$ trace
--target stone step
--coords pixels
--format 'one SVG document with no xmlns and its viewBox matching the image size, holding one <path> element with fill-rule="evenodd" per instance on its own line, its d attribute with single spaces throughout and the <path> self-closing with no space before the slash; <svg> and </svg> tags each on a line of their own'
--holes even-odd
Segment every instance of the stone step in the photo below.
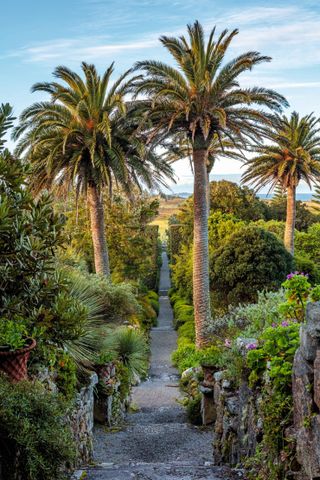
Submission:
<svg viewBox="0 0 320 480">
<path fill-rule="evenodd" d="M 178 480 L 231 480 L 240 479 L 241 475 L 231 471 L 230 469 L 214 466 L 209 462 L 201 465 L 195 462 L 149 463 L 140 462 L 124 464 L 103 463 L 85 471 L 87 480 Z"/>
</svg>

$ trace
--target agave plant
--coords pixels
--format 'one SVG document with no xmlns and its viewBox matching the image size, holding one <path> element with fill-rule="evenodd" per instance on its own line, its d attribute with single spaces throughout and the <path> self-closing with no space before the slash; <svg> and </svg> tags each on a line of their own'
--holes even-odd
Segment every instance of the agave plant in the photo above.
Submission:
<svg viewBox="0 0 320 480">
<path fill-rule="evenodd" d="M 128 368 L 131 380 L 136 376 L 142 377 L 146 375 L 148 367 L 148 356 L 149 348 L 146 339 L 141 332 L 133 328 L 121 326 L 109 333 L 104 343 L 104 350 L 111 353 Z"/>
</svg>

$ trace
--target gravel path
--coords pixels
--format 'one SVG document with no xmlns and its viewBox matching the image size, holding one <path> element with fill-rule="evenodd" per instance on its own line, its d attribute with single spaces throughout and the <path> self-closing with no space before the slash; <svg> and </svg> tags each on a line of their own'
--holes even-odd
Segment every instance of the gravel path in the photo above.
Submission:
<svg viewBox="0 0 320 480">
<path fill-rule="evenodd" d="M 87 472 L 87 480 L 216 480 L 220 479 L 229 480 L 234 478 L 232 473 L 220 468 L 212 466 L 212 431 L 190 425 L 187 421 L 184 409 L 177 401 L 180 397 L 178 385 L 179 378 L 178 373 L 171 365 L 170 356 L 176 345 L 177 336 L 172 325 L 173 315 L 167 292 L 170 287 L 170 280 L 167 255 L 164 251 L 162 255 L 163 263 L 160 280 L 160 309 L 157 327 L 153 328 L 151 334 L 151 361 L 149 379 L 133 390 L 133 403 L 139 407 L 139 411 L 128 415 L 126 425 L 122 431 L 108 434 L 103 427 L 97 427 L 95 433 L 95 459 L 97 466 Z"/>
</svg>

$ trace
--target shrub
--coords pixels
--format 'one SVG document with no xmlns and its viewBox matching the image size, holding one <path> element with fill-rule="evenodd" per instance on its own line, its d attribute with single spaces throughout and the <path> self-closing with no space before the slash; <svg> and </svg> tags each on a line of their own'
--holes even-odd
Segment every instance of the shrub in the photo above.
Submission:
<svg viewBox="0 0 320 480">
<path fill-rule="evenodd" d="M 146 375 L 148 367 L 148 356 L 149 348 L 146 339 L 143 334 L 137 330 L 129 327 L 118 327 L 118 328 L 110 332 L 104 343 L 104 350 L 113 354 L 116 359 L 123 363 L 124 366 L 128 368 L 131 380 L 133 380 L 134 376 L 144 377 Z"/>
<path fill-rule="evenodd" d="M 185 339 L 172 354 L 172 360 L 174 364 L 178 369 L 180 373 L 192 367 L 198 367 L 202 364 L 210 364 L 220 366 L 221 351 L 218 347 L 214 346 L 209 347 L 201 350 L 196 350 L 195 345 L 186 339 Z"/>
<path fill-rule="evenodd" d="M 182 325 L 180 326 L 178 330 L 179 339 L 181 342 L 181 339 L 186 339 L 190 341 L 190 342 L 194 342 L 195 340 L 195 327 L 193 319 L 188 321 L 187 321 Z"/>
<path fill-rule="evenodd" d="M 233 306 L 229 306 L 228 311 L 225 315 L 219 317 L 213 318 L 207 329 L 207 336 L 216 335 L 222 338 L 227 337 L 231 338 L 237 335 L 241 335 L 250 337 L 260 335 L 264 328 L 279 323 L 282 317 L 279 311 L 279 306 L 285 299 L 285 294 L 283 288 L 276 292 L 258 292 L 258 298 L 256 303 L 252 303 L 245 305 Z"/>
<path fill-rule="evenodd" d="M 320 274 L 319 267 L 308 257 L 304 255 L 302 255 L 296 254 L 294 258 L 295 269 L 300 272 L 303 272 L 308 273 L 311 282 L 314 283 L 318 283 L 320 280 Z"/>
<path fill-rule="evenodd" d="M 202 425 L 201 404 L 201 395 L 199 394 L 193 398 L 189 399 L 186 407 L 188 420 L 194 425 Z"/>
<path fill-rule="evenodd" d="M 219 307 L 224 306 L 225 308 L 230 304 L 253 302 L 257 300 L 257 292 L 263 290 L 273 290 L 279 288 L 286 275 L 292 268 L 293 262 L 291 256 L 273 234 L 253 226 L 248 226 L 242 228 L 228 239 L 226 243 L 217 250 L 210 258 L 210 278 L 214 304 Z"/>
<path fill-rule="evenodd" d="M 180 254 L 180 249 L 184 241 L 185 237 L 185 229 L 184 225 L 176 224 L 171 224 L 168 231 L 169 237 L 169 251 L 171 263 L 175 263 L 175 256 Z"/>
<path fill-rule="evenodd" d="M 11 480 L 19 477 L 25 480 L 40 480 L 63 479 L 68 477 L 63 473 L 66 464 L 71 465 L 75 457 L 75 449 L 70 428 L 66 425 L 65 418 L 67 407 L 66 403 L 58 396 L 48 392 L 38 383 L 32 383 L 24 381 L 13 385 L 0 376 L 0 439 L 2 459 L 5 463 L 3 473 L 6 479 Z"/>
</svg>

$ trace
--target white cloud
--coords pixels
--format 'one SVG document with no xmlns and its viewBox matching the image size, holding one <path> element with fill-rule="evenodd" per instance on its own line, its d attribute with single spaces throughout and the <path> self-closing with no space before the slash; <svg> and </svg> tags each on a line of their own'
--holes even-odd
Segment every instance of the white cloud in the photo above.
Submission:
<svg viewBox="0 0 320 480">
<path fill-rule="evenodd" d="M 139 39 L 135 41 L 120 43 L 113 43 L 109 40 L 103 39 L 100 37 L 86 37 L 88 38 L 68 39 L 57 39 L 52 41 L 37 45 L 26 46 L 15 52 L 9 53 L 7 57 L 20 57 L 27 62 L 45 62 L 53 59 L 69 61 L 90 60 L 105 58 L 109 55 L 113 56 L 114 54 L 125 53 L 132 50 L 143 50 L 157 46 L 157 40 L 149 37 Z"/>
<path fill-rule="evenodd" d="M 301 4 L 301 6 L 279 7 L 259 7 L 243 9 L 235 9 L 230 13 L 204 21 L 206 31 L 210 30 L 216 23 L 218 27 L 218 33 L 223 28 L 232 28 L 239 27 L 240 32 L 232 44 L 231 53 L 237 53 L 247 50 L 259 50 L 264 54 L 273 56 L 272 68 L 282 70 L 316 65 L 320 63 L 320 13 L 314 8 L 312 12 Z M 161 33 L 166 33 L 157 31 L 146 34 L 135 34 L 134 38 L 128 32 L 123 23 L 119 22 L 120 27 L 122 24 L 123 42 L 117 41 L 109 37 L 88 35 L 76 38 L 70 38 L 54 39 L 50 42 L 28 45 L 8 55 L 22 58 L 25 62 L 47 62 L 51 60 L 64 61 L 94 60 L 133 51 L 142 52 L 147 49 L 156 48 L 161 56 L 161 48 L 158 39 Z M 109 17 L 110 24 L 118 25 L 114 18 L 122 14 L 124 23 L 130 20 L 127 10 L 123 9 L 113 10 Z M 185 32 L 185 25 L 177 24 L 167 35 L 179 35 Z M 135 33 L 144 27 L 141 19 L 139 28 L 135 28 Z M 131 59 L 131 55 L 129 52 L 126 58 Z M 135 22 L 139 16 L 134 16 Z M 101 7 L 102 3 L 96 2 Z M 101 21 L 97 16 L 97 22 Z"/>
</svg>

